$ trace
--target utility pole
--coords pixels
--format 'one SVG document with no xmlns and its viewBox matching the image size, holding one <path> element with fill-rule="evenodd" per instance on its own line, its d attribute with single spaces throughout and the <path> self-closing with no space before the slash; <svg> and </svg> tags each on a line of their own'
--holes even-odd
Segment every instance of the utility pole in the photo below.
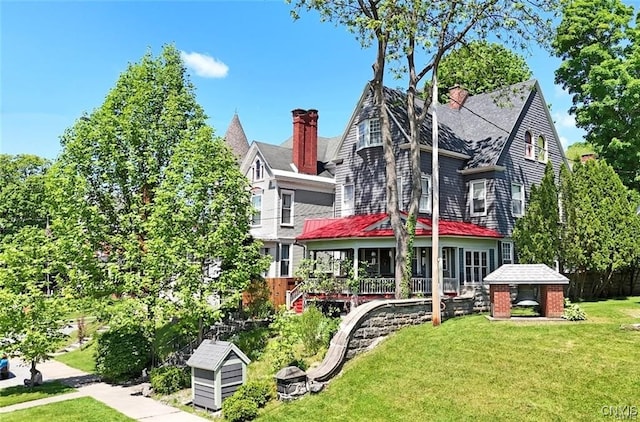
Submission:
<svg viewBox="0 0 640 422">
<path fill-rule="evenodd" d="M 432 326 L 439 326 L 441 323 L 440 300 L 440 267 L 439 226 L 439 171 L 438 148 L 438 128 L 436 108 L 438 102 L 437 75 L 434 67 L 433 74 L 432 99 L 431 107 L 432 121 L 432 255 L 432 287 Z"/>
</svg>

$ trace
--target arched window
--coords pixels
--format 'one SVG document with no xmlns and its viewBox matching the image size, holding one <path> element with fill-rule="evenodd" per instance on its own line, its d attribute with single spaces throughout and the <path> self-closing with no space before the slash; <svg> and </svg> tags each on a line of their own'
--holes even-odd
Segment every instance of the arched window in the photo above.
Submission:
<svg viewBox="0 0 640 422">
<path fill-rule="evenodd" d="M 537 155 L 537 160 L 542 162 L 546 162 L 547 160 L 547 148 L 546 141 L 542 135 L 540 135 L 537 140 L 536 149 Z"/>
<path fill-rule="evenodd" d="M 535 159 L 535 151 L 534 147 L 531 132 L 527 131 L 526 130 L 524 138 L 525 142 L 525 157 L 528 158 Z"/>
<path fill-rule="evenodd" d="M 256 159 L 254 166 L 254 180 L 262 180 L 263 178 L 263 168 L 260 159 Z"/>
</svg>

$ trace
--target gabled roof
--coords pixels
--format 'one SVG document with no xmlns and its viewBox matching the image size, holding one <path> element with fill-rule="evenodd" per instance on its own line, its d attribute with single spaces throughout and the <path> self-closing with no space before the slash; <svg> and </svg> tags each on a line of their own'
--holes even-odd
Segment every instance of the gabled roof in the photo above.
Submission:
<svg viewBox="0 0 640 422">
<path fill-rule="evenodd" d="M 319 136 L 317 146 L 317 160 L 325 163 L 331 161 L 335 156 L 339 144 L 340 138 L 339 136 L 328 138 Z M 289 138 L 279 145 L 282 147 L 292 149 L 293 147 L 293 137 L 289 137 Z"/>
<path fill-rule="evenodd" d="M 250 359 L 236 346 L 232 343 L 224 341 L 208 340 L 204 340 L 187 361 L 186 364 L 191 367 L 213 371 L 217 371 L 231 352 L 234 352 L 243 363 L 248 364 L 250 363 Z"/>
<path fill-rule="evenodd" d="M 466 165 L 466 169 L 496 165 L 502 151 L 524 109 L 526 103 L 538 86 L 534 79 L 488 93 L 469 96 L 459 110 L 451 109 L 448 104 L 438 104 L 436 108 L 439 127 L 439 147 L 446 150 L 471 156 Z M 409 125 L 406 110 L 406 95 L 403 91 L 385 88 L 385 94 L 388 108 L 392 118 L 407 134 Z M 432 113 L 429 112 L 421 128 L 420 144 L 431 146 Z M 416 104 L 419 111 L 424 105 L 424 101 L 417 99 Z"/>
<path fill-rule="evenodd" d="M 505 264 L 485 277 L 484 281 L 493 284 L 569 284 L 568 278 L 544 264 Z"/>
<path fill-rule="evenodd" d="M 389 216 L 385 213 L 356 215 L 340 218 L 316 219 L 306 219 L 304 225 L 302 234 L 295 239 L 299 241 L 319 240 L 347 238 L 393 237 L 393 231 L 389 223 Z M 469 223 L 439 220 L 439 235 L 444 236 L 456 236 L 491 238 L 503 238 L 497 231 Z M 425 218 L 418 218 L 416 228 L 416 236 L 432 236 L 431 219 Z"/>
<path fill-rule="evenodd" d="M 231 122 L 228 127 L 224 137 L 225 142 L 231 147 L 234 153 L 239 160 L 242 160 L 249 150 L 249 144 L 245 133 L 238 116 L 236 112 L 233 117 Z"/>
</svg>

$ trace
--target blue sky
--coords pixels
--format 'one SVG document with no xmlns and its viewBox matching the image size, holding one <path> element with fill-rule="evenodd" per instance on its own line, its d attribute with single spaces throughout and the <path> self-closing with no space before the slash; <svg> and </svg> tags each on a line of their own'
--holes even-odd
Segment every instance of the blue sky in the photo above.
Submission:
<svg viewBox="0 0 640 422">
<path fill-rule="evenodd" d="M 101 105 L 106 95 L 129 63 L 138 61 L 149 49 L 157 56 L 164 44 L 172 43 L 183 52 L 197 96 L 217 134 L 223 135 L 235 112 L 239 115 L 248 139 L 279 144 L 292 134 L 291 110 L 297 108 L 314 108 L 319 110 L 319 135 L 333 137 L 342 133 L 365 84 L 372 77 L 371 64 L 375 58 L 373 50 L 364 50 L 347 30 L 328 23 L 321 23 L 316 15 L 303 15 L 301 20 L 295 22 L 290 18 L 288 6 L 280 1 L 204 1 L 182 2 L 156 1 L 61 2 L 57 1 L 25 2 L 2 0 L 0 4 L 0 153 L 16 154 L 29 153 L 55 159 L 61 150 L 58 138 L 85 112 L 90 112 Z M 582 140 L 582 132 L 576 129 L 574 119 L 566 113 L 570 105 L 570 96 L 553 84 L 553 73 L 560 61 L 536 48 L 527 61 L 540 83 L 564 145 Z"/>
</svg>

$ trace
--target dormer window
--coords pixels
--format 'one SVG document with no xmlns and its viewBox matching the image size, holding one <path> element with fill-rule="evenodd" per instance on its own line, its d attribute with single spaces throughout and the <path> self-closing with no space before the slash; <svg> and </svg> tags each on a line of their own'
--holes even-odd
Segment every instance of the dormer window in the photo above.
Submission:
<svg viewBox="0 0 640 422">
<path fill-rule="evenodd" d="M 377 118 L 372 118 L 360 122 L 357 127 L 358 131 L 357 132 L 358 143 L 357 147 L 358 149 L 365 148 L 372 146 L 378 146 L 382 144 L 381 128 L 380 124 L 380 120 Z"/>
<path fill-rule="evenodd" d="M 264 169 L 260 159 L 256 159 L 253 169 L 253 180 L 256 181 L 262 180 L 264 176 L 263 173 Z"/>
</svg>

